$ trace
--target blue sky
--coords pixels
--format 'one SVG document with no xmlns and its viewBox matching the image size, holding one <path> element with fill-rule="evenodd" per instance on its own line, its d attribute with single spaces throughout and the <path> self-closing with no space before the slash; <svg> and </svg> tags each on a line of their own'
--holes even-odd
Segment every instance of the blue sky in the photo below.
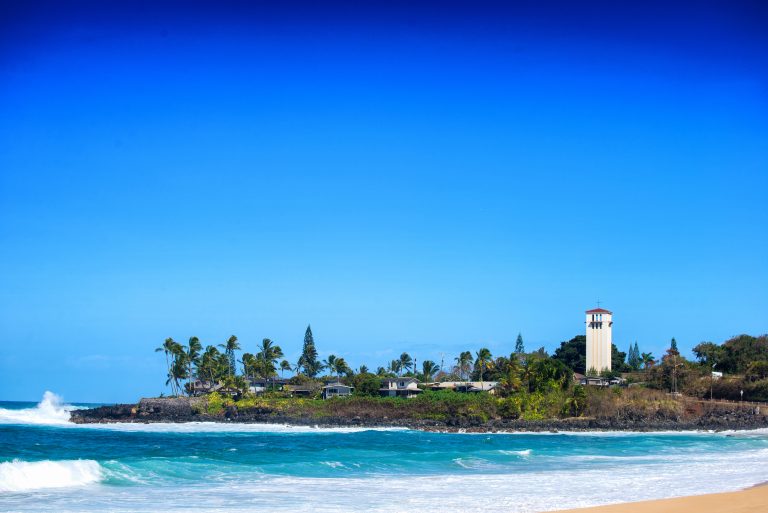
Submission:
<svg viewBox="0 0 768 513">
<path fill-rule="evenodd" d="M 164 360 L 152 351 L 168 336 L 219 344 L 235 333 L 248 351 L 266 336 L 279 343 L 291 361 L 298 357 L 305 327 L 311 322 L 319 350 L 376 368 L 406 350 L 418 359 L 451 360 L 462 350 L 488 346 L 494 354 L 509 354 L 520 331 L 529 349 L 554 347 L 584 330 L 583 311 L 600 303 L 615 312 L 615 341 L 623 351 L 631 341 L 659 356 L 674 335 L 685 353 L 698 342 L 768 332 L 768 60 L 768 10 L 758 2 L 665 3 L 496 4 L 338 4 L 184 3 L 56 3 L 12 1 L 0 6 L 0 399 L 38 399 L 47 388 L 73 401 L 126 401 L 163 391 Z"/>
</svg>

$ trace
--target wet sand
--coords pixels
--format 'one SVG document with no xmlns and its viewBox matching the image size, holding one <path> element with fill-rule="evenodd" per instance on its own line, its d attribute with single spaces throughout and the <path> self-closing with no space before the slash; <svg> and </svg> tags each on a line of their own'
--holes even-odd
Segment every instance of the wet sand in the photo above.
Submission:
<svg viewBox="0 0 768 513">
<path fill-rule="evenodd" d="M 763 484 L 758 486 L 741 491 L 694 496 L 602 506 L 569 510 L 561 510 L 557 513 L 768 513 L 768 484 Z"/>
</svg>

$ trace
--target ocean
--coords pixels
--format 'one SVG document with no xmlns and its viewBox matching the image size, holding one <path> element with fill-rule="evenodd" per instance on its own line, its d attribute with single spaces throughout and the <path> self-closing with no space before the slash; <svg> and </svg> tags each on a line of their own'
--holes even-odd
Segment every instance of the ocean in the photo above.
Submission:
<svg viewBox="0 0 768 513">
<path fill-rule="evenodd" d="M 64 405 L 55 395 L 48 392 L 40 403 L 0 402 L 0 511 L 29 512 L 237 511 L 302 512 L 350 511 L 531 512 L 733 490 L 768 481 L 768 432 L 606 433 L 491 434 L 431 433 L 401 429 L 333 429 L 271 425 L 214 424 L 210 423 L 156 424 L 75 425 L 68 422 L 69 410 L 86 405 Z"/>
</svg>

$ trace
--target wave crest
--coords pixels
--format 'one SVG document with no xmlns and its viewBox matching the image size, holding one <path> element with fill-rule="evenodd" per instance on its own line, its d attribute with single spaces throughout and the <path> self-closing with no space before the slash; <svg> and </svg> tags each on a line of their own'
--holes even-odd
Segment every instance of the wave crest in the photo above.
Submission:
<svg viewBox="0 0 768 513">
<path fill-rule="evenodd" d="M 18 460 L 0 463 L 0 492 L 14 492 L 34 490 L 48 488 L 57 488 L 81 486 L 98 482 L 102 479 L 102 469 L 98 462 L 91 460 L 68 460 L 54 461 L 48 460 L 33 462 L 29 462 Z"/>
<path fill-rule="evenodd" d="M 5 424 L 23 424 L 53 425 L 69 424 L 70 413 L 75 407 L 70 405 L 64 404 L 61 397 L 50 391 L 46 391 L 40 403 L 34 408 L 21 409 L 17 410 L 0 408 L 0 423 Z"/>
</svg>

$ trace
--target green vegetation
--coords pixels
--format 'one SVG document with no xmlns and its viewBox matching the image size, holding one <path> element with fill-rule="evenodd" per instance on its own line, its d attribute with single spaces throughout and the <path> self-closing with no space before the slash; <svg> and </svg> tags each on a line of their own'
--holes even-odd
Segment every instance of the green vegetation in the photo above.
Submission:
<svg viewBox="0 0 768 513">
<path fill-rule="evenodd" d="M 174 395 L 210 392 L 214 384 L 219 393 L 209 393 L 199 411 L 216 416 L 226 414 L 233 408 L 241 412 L 255 411 L 315 418 L 354 416 L 365 418 L 408 419 L 477 423 L 495 419 L 518 419 L 536 421 L 557 418 L 608 416 L 639 418 L 675 418 L 681 414 L 681 404 L 671 392 L 701 398 L 768 401 L 768 336 L 741 335 L 721 343 L 703 342 L 694 348 L 695 361 L 681 356 L 674 337 L 659 362 L 651 353 L 641 352 L 637 342 L 630 344 L 627 354 L 612 348 L 614 371 L 605 375 L 612 378 L 622 373 L 631 387 L 604 389 L 575 384 L 572 373 L 585 371 L 586 340 L 582 334 L 562 343 L 550 357 L 543 348 L 525 353 L 522 336 L 518 336 L 510 355 L 493 355 L 487 347 L 459 353 L 453 366 L 444 370 L 432 360 L 423 360 L 419 369 L 414 358 L 406 352 L 373 374 L 362 364 L 356 373 L 340 355 L 330 355 L 320 362 L 311 329 L 307 326 L 301 356 L 294 368 L 285 358 L 281 347 L 268 338 L 264 338 L 254 354 L 245 351 L 240 360 L 235 359 L 241 345 L 234 334 L 223 344 L 203 346 L 197 337 L 191 337 L 186 347 L 169 338 L 155 351 L 163 353 L 166 363 L 166 382 Z M 382 378 L 412 377 L 421 383 L 422 393 L 413 399 L 380 397 Z M 423 385 L 436 381 L 496 382 L 493 393 L 461 393 L 451 390 L 433 391 Z M 286 371 L 296 371 L 284 391 L 281 384 L 258 396 L 248 393 L 248 380 L 273 379 Z M 355 389 L 353 397 L 320 400 L 322 379 L 339 380 Z M 311 397 L 292 397 L 294 389 L 289 386 L 298 387 Z M 725 375 L 718 380 L 710 373 L 716 369 Z M 242 366 L 239 374 L 235 364 L 239 361 Z"/>
</svg>

